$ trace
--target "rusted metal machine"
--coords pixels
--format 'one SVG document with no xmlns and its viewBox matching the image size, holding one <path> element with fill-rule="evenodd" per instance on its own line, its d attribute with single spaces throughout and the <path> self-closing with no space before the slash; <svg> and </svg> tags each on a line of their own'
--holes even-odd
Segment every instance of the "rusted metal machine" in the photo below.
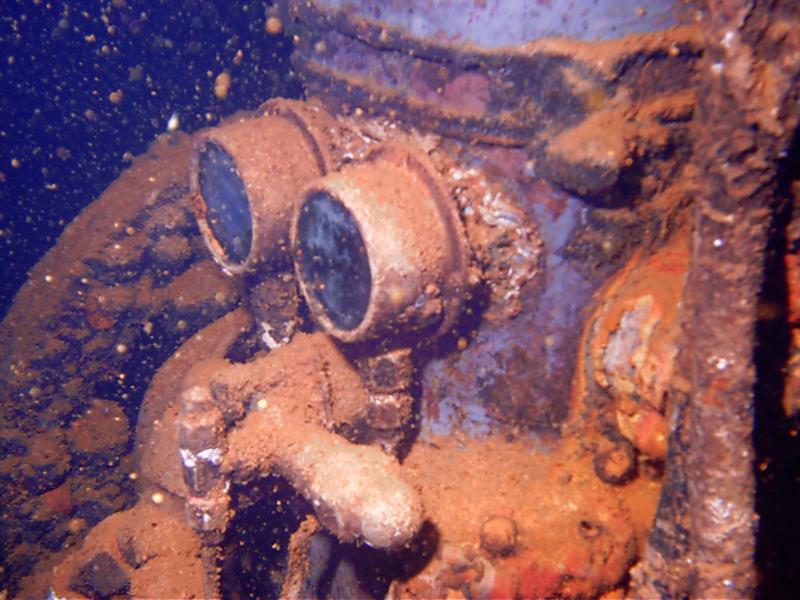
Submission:
<svg viewBox="0 0 800 600">
<path fill-rule="evenodd" d="M 800 112 L 800 11 L 789 3 L 710 2 L 697 7 L 664 1 L 587 3 L 582 11 L 562 3 L 289 1 L 268 13 L 268 29 L 284 29 L 295 41 L 294 63 L 305 79 L 308 100 L 275 100 L 196 135 L 165 138 L 100 199 L 80 217 L 36 270 L 2 328 L 9 378 L 3 426 L 21 450 L 7 461 L 13 489 L 23 490 L 8 506 L 14 518 L 45 528 L 44 547 L 85 536 L 81 546 L 50 558 L 23 585 L 26 593 L 151 596 L 472 598 L 752 596 L 756 591 L 756 453 L 753 419 L 757 411 L 756 334 L 766 306 L 775 306 L 788 337 L 782 416 L 791 424 L 797 413 L 797 187 L 786 167 Z M 130 445 L 101 441 L 109 423 L 129 419 L 107 400 L 89 401 L 105 378 L 127 379 L 146 351 L 155 356 Z M 781 257 L 789 287 L 782 304 L 767 304 L 762 286 L 776 215 L 784 215 Z M 91 501 L 127 509 L 91 523 L 72 510 Z M 90 499 L 82 489 L 102 472 L 109 488 Z M 38 326 L 23 309 L 25 302 L 41 307 Z M 118 491 L 136 480 L 138 503 Z M 85 230 L 103 231 L 105 237 L 86 242 Z M 34 552 L 20 545 L 16 561 Z"/>
</svg>

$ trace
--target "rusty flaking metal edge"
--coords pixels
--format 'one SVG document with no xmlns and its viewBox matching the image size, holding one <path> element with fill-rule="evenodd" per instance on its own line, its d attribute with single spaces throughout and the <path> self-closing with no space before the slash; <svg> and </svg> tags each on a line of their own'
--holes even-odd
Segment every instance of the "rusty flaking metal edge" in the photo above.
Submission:
<svg viewBox="0 0 800 600">
<path fill-rule="evenodd" d="M 777 182 L 778 158 L 786 153 L 800 116 L 800 61 L 800 7 L 789 2 L 755 3 L 743 0 L 711 0 L 704 5 L 706 46 L 701 72 L 695 163 L 703 177 L 695 185 L 693 248 L 684 299 L 682 370 L 687 380 L 676 391 L 677 400 L 672 413 L 671 452 L 660 503 L 644 558 L 633 574 L 633 597 L 752 597 L 758 584 L 754 560 L 758 516 L 754 507 L 755 491 L 753 434 L 756 372 L 754 361 L 758 298 L 762 281 L 769 227 L 778 196 Z"/>
<path fill-rule="evenodd" d="M 660 86 L 659 93 L 689 88 L 694 63 L 701 54 L 701 34 L 693 25 L 670 28 L 668 37 L 661 31 L 599 42 L 576 41 L 564 38 L 544 38 L 521 46 L 487 49 L 468 43 L 462 44 L 416 39 L 399 28 L 377 21 L 350 18 L 346 11 L 326 9 L 313 2 L 291 2 L 283 4 L 284 16 L 290 33 L 295 20 L 304 24 L 295 37 L 294 65 L 305 77 L 308 90 L 323 97 L 333 112 L 348 112 L 356 107 L 405 119 L 446 135 L 466 140 L 509 146 L 525 146 L 543 132 L 557 132 L 577 124 L 596 109 L 592 101 L 575 92 L 571 79 L 576 77 L 611 98 L 626 81 L 635 81 L 647 65 L 660 60 L 664 65 L 686 64 L 686 69 L 671 70 Z M 359 54 L 375 53 L 376 64 L 385 63 L 388 57 L 404 64 L 397 71 L 421 66 L 445 69 L 448 77 L 466 75 L 483 78 L 488 88 L 484 106 L 464 110 L 415 95 L 408 81 L 399 80 L 395 86 L 379 83 L 340 64 L 347 51 L 337 52 L 335 39 L 338 35 L 339 43 L 357 47 Z M 435 89 L 426 89 L 426 95 L 435 94 Z"/>
</svg>

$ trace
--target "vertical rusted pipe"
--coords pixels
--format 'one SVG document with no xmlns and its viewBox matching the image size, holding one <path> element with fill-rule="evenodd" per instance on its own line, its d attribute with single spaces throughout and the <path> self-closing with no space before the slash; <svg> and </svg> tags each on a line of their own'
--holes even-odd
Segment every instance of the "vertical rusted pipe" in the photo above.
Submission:
<svg viewBox="0 0 800 600">
<path fill-rule="evenodd" d="M 691 596 L 716 598 L 753 596 L 756 583 L 754 560 L 756 527 L 753 428 L 755 369 L 754 355 L 758 297 L 763 279 L 764 254 L 772 212 L 776 200 L 778 157 L 786 150 L 797 122 L 798 58 L 797 22 L 792 23 L 790 2 L 756 2 L 741 0 L 710 0 L 705 7 L 707 42 L 700 90 L 697 163 L 704 175 L 699 184 L 694 211 L 695 224 L 692 262 L 688 276 L 685 301 L 686 365 L 691 387 L 687 416 L 688 452 L 686 458 L 690 542 Z"/>
<path fill-rule="evenodd" d="M 634 596 L 748 597 L 754 595 L 756 583 L 754 556 L 757 516 L 754 509 L 755 481 L 753 472 L 754 354 L 758 296 L 763 276 L 764 253 L 775 199 L 778 158 L 785 153 L 797 123 L 798 78 L 800 59 L 798 9 L 793 2 L 757 2 L 742 0 L 710 0 L 702 6 L 703 29 L 708 36 L 701 69 L 694 169 L 687 173 L 696 192 L 693 207 L 693 252 L 684 295 L 684 336 L 682 360 L 688 402 L 675 402 L 666 479 L 662 498 L 642 565 L 634 574 Z"/>
</svg>

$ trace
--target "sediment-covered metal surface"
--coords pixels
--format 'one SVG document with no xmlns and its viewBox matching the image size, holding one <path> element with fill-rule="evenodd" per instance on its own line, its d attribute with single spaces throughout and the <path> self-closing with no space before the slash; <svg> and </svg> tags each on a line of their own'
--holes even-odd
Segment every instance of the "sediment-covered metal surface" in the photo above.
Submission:
<svg viewBox="0 0 800 600">
<path fill-rule="evenodd" d="M 79 541 L 86 531 L 112 513 L 131 506 L 136 499 L 135 480 L 137 469 L 132 460 L 133 431 L 148 380 L 181 340 L 202 325 L 230 310 L 239 301 L 238 293 L 206 257 L 188 208 L 187 183 L 188 137 L 179 134 L 154 143 L 151 150 L 70 225 L 55 248 L 34 269 L 2 324 L 2 363 L 3 479 L 3 541 L 6 551 L 5 570 L 19 577 L 44 558 Z"/>
<path fill-rule="evenodd" d="M 662 30 L 665 2 L 627 20 L 567 23 L 573 39 L 546 37 L 512 47 L 491 46 L 467 26 L 468 39 L 418 37 L 436 27 L 366 3 L 286 2 L 268 16 L 295 37 L 295 64 L 306 79 L 309 102 L 275 101 L 194 138 L 166 135 L 79 218 L 37 268 L 0 329 L 7 348 L 3 405 L 6 546 L 22 595 L 150 596 L 489 597 L 741 597 L 757 593 L 757 560 L 770 556 L 757 513 L 775 519 L 757 490 L 770 489 L 762 440 L 775 430 L 789 440 L 796 411 L 797 196 L 788 167 L 796 149 L 800 15 L 792 5 L 719 2 L 698 6 L 684 25 Z M 246 192 L 219 198 L 203 182 L 201 155 L 209 138 L 230 158 L 226 177 Z M 756 351 L 766 321 L 778 327 L 783 317 L 787 352 L 766 366 Z M 785 367 L 776 416 L 763 418 L 764 372 Z M 776 234 L 787 284 L 784 296 L 765 291 Z M 303 152 L 249 134 L 269 130 L 277 113 Z M 251 228 L 261 215 L 280 215 L 268 240 Z M 238 211 L 222 230 L 213 221 L 231 201 Z M 250 249 L 218 242 L 251 240 Z M 272 164 L 265 176 L 248 166 Z M 299 166 L 281 170 L 286 155 Z M 484 17 L 499 8 L 482 2 Z"/>
</svg>

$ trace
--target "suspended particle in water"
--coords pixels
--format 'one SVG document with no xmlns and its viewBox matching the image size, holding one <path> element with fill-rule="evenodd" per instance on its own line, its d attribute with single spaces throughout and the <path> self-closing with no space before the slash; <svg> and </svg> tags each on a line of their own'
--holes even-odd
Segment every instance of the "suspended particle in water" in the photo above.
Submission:
<svg viewBox="0 0 800 600">
<path fill-rule="evenodd" d="M 229 93 L 231 84 L 231 76 L 228 71 L 224 71 L 216 76 L 214 86 L 214 93 L 216 97 L 222 100 L 226 99 Z"/>
<path fill-rule="evenodd" d="M 265 24 L 265 29 L 268 34 L 273 35 L 279 35 L 282 31 L 282 22 L 280 18 L 274 16 L 268 18 Z"/>
<path fill-rule="evenodd" d="M 143 67 L 140 65 L 135 66 L 128 69 L 129 74 L 128 77 L 128 81 L 133 82 L 139 81 L 143 79 L 144 73 Z"/>
<path fill-rule="evenodd" d="M 180 128 L 180 117 L 179 113 L 175 110 L 170 117 L 167 123 L 167 132 L 174 132 Z"/>
</svg>

